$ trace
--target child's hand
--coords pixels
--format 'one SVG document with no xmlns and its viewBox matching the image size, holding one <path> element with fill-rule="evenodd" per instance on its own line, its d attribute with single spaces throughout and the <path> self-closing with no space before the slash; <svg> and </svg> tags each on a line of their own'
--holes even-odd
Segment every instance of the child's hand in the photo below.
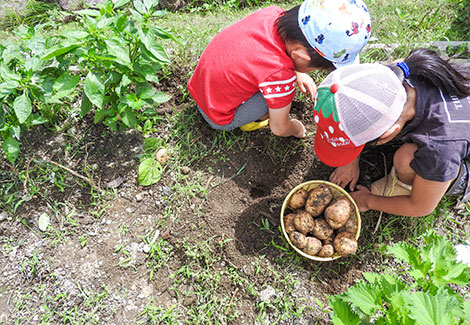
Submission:
<svg viewBox="0 0 470 325">
<path fill-rule="evenodd" d="M 359 157 L 358 157 L 347 165 L 336 168 L 334 172 L 330 176 L 329 180 L 334 183 L 344 188 L 349 182 L 349 187 L 352 192 L 355 188 L 359 177 L 360 172 L 359 165 Z"/>
<path fill-rule="evenodd" d="M 296 71 L 297 81 L 297 85 L 303 94 L 307 96 L 310 94 L 309 98 L 313 101 L 316 93 L 317 92 L 317 88 L 314 81 L 313 80 L 308 74 L 299 72 Z"/>
<path fill-rule="evenodd" d="M 358 184 L 357 191 L 350 193 L 351 196 L 354 200 L 358 207 L 360 211 L 360 212 L 364 212 L 368 210 L 369 210 L 367 203 L 368 199 L 371 194 L 371 193 L 367 187 Z"/>
</svg>

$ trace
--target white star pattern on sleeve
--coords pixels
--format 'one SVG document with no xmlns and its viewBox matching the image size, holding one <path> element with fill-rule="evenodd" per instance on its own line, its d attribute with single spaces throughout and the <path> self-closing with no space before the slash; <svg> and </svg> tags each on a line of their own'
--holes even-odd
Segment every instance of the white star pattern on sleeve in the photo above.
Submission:
<svg viewBox="0 0 470 325">
<path fill-rule="evenodd" d="M 283 97 L 291 95 L 295 91 L 296 79 L 296 75 L 286 80 L 273 81 L 260 83 L 259 86 L 260 91 L 266 99 L 278 97 Z"/>
</svg>

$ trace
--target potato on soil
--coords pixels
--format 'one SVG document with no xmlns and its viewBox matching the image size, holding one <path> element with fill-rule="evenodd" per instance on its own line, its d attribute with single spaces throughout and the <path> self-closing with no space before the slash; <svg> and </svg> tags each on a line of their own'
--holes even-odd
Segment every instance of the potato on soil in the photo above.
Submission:
<svg viewBox="0 0 470 325">
<path fill-rule="evenodd" d="M 319 252 L 322 246 L 322 244 L 320 240 L 314 237 L 306 237 L 306 245 L 302 250 L 306 253 L 313 256 Z"/>
<path fill-rule="evenodd" d="M 299 189 L 299 190 L 292 194 L 292 195 L 289 202 L 289 206 L 293 209 L 298 209 L 304 207 L 306 201 L 308 196 L 308 192 L 304 189 Z"/>
<path fill-rule="evenodd" d="M 312 231 L 314 224 L 314 220 L 312 216 L 307 212 L 304 210 L 300 210 L 302 211 L 297 212 L 293 222 L 296 229 L 298 231 L 304 235 L 308 234 L 307 233 Z"/>
<path fill-rule="evenodd" d="M 333 197 L 333 195 L 328 185 L 321 184 L 310 191 L 305 205 L 305 210 L 311 214 L 312 216 L 316 217 L 322 214 L 326 207 L 331 201 Z"/>
<path fill-rule="evenodd" d="M 314 223 L 312 231 L 312 234 L 319 239 L 324 240 L 333 236 L 334 231 L 323 218 L 317 218 L 319 219 L 314 219 Z"/>
<path fill-rule="evenodd" d="M 357 251 L 357 241 L 353 234 L 352 234 L 348 232 L 340 232 L 335 238 L 333 244 L 335 250 L 339 255 L 343 256 L 353 254 Z"/>
<path fill-rule="evenodd" d="M 345 225 L 351 214 L 351 209 L 349 201 L 346 197 L 340 197 L 336 199 L 326 208 L 324 214 L 326 220 L 330 226 L 334 229 L 338 229 Z"/>
<path fill-rule="evenodd" d="M 353 216 L 349 217 L 344 226 L 341 227 L 338 231 L 339 233 L 342 232 L 346 231 L 353 234 L 356 234 L 358 226 L 357 223 L 357 218 Z"/>
<path fill-rule="evenodd" d="M 317 254 L 317 256 L 322 257 L 332 257 L 334 253 L 334 249 L 333 245 L 329 244 L 325 244 L 327 245 L 323 245 L 320 250 Z"/>
<path fill-rule="evenodd" d="M 294 220 L 297 214 L 291 213 L 284 216 L 284 223 L 285 231 L 289 234 L 297 229 L 295 227 L 294 224 Z"/>
<path fill-rule="evenodd" d="M 289 237 L 293 245 L 300 249 L 303 249 L 307 244 L 307 239 L 302 233 L 295 231 L 291 233 L 290 233 Z"/>
</svg>

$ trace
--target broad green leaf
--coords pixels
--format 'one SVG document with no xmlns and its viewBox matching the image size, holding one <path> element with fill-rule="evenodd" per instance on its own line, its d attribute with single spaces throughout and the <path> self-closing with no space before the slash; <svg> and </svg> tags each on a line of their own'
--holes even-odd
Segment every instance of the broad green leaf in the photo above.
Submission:
<svg viewBox="0 0 470 325">
<path fill-rule="evenodd" d="M 132 67 L 135 73 L 142 77 L 144 79 L 149 82 L 152 82 L 159 83 L 158 75 L 155 73 L 161 70 L 161 65 L 157 62 L 155 61 L 154 63 L 150 64 L 142 64 L 135 62 L 133 62 Z"/>
<path fill-rule="evenodd" d="M 41 231 L 46 231 L 50 223 L 50 218 L 46 213 L 42 213 L 44 214 L 41 214 L 38 220 L 38 226 Z"/>
<path fill-rule="evenodd" d="M 114 8 L 118 8 L 123 6 L 130 2 L 130 0 L 119 0 L 114 4 Z"/>
<path fill-rule="evenodd" d="M 154 87 L 148 83 L 140 83 L 136 85 L 136 89 L 135 90 L 138 97 L 142 99 L 147 99 L 151 98 L 156 95 L 156 91 Z"/>
<path fill-rule="evenodd" d="M 119 63 L 127 66 L 130 65 L 129 51 L 128 50 L 121 42 L 115 39 L 111 39 L 109 40 L 105 40 L 106 45 L 109 53 L 110 54 L 116 57 L 116 61 Z"/>
<path fill-rule="evenodd" d="M 153 33 L 150 33 L 146 30 L 141 29 L 143 28 L 138 28 L 138 33 L 143 45 L 145 46 L 146 50 L 152 54 L 158 61 L 165 63 L 169 63 L 170 61 L 167 54 L 161 45 L 154 40 L 154 38 Z"/>
<path fill-rule="evenodd" d="M 171 96 L 160 91 L 159 91 L 152 97 L 153 101 L 158 104 L 166 102 L 171 98 Z"/>
<path fill-rule="evenodd" d="M 82 92 L 81 104 L 81 108 L 80 115 L 82 117 L 86 115 L 91 109 L 92 108 L 92 104 L 84 92 Z"/>
<path fill-rule="evenodd" d="M 411 293 L 405 292 L 402 293 L 403 298 L 407 305 L 410 312 L 409 317 L 415 320 L 419 324 L 436 324 L 434 325 L 451 324 L 456 320 L 451 311 L 458 303 L 456 298 L 447 294 L 443 291 L 440 291 L 434 296 L 426 292 L 415 292 Z"/>
<path fill-rule="evenodd" d="M 154 184 L 160 180 L 162 175 L 162 168 L 160 163 L 153 158 L 149 157 L 142 160 L 139 166 L 138 177 L 138 181 L 140 185 L 144 186 L 148 186 Z"/>
<path fill-rule="evenodd" d="M 150 11 L 151 8 L 158 3 L 157 1 L 153 0 L 143 0 L 145 7 L 148 10 L 146 11 Z"/>
<path fill-rule="evenodd" d="M 116 23 L 116 28 L 117 26 L 118 30 L 122 32 L 124 29 L 126 25 L 128 18 L 126 14 L 122 14 L 118 19 Z"/>
<path fill-rule="evenodd" d="M 132 128 L 134 128 L 138 125 L 136 117 L 132 110 L 129 108 L 125 108 L 121 114 L 121 118 L 123 122 L 127 127 Z"/>
<path fill-rule="evenodd" d="M 35 114 L 33 114 L 31 121 L 31 125 L 39 125 L 47 123 L 48 121 L 47 119 L 39 115 Z"/>
<path fill-rule="evenodd" d="M 333 324 L 338 325 L 358 325 L 362 323 L 358 315 L 353 312 L 350 307 L 348 303 L 344 301 L 338 296 L 331 296 L 327 299 L 329 299 L 329 306 L 333 309 L 333 313 L 331 317 Z"/>
<path fill-rule="evenodd" d="M 129 9 L 131 13 L 133 18 L 139 22 L 144 22 L 144 17 L 137 11 L 131 8 Z"/>
<path fill-rule="evenodd" d="M 97 28 L 100 29 L 105 29 L 107 30 L 114 22 L 114 18 L 115 17 L 111 18 L 100 17 L 99 19 L 98 17 L 98 21 Z"/>
<path fill-rule="evenodd" d="M 44 61 L 39 58 L 40 57 L 34 56 L 30 59 L 26 60 L 25 64 L 24 66 L 26 70 L 32 72 L 36 72 L 42 70 L 41 68 L 43 67 Z"/>
<path fill-rule="evenodd" d="M 2 148 L 11 164 L 14 164 L 19 154 L 20 148 L 20 144 L 17 140 L 10 136 L 3 142 Z"/>
<path fill-rule="evenodd" d="M 76 14 L 89 16 L 93 17 L 97 17 L 101 15 L 100 14 L 99 11 L 90 9 L 82 9 L 84 10 L 80 10 L 73 12 Z"/>
<path fill-rule="evenodd" d="M 88 36 L 89 34 L 89 33 L 83 30 L 79 30 L 73 29 L 75 30 L 68 30 L 62 33 L 62 37 L 63 36 L 69 39 L 82 40 Z"/>
<path fill-rule="evenodd" d="M 21 81 L 21 75 L 17 74 L 13 72 L 2 62 L 0 65 L 0 76 L 3 80 L 7 82 L 10 81 Z"/>
<path fill-rule="evenodd" d="M 470 268 L 466 265 L 462 263 L 455 263 L 452 261 L 449 266 L 448 272 L 443 278 L 443 280 L 447 283 L 452 283 L 460 285 L 465 286 L 469 284 L 470 272 Z"/>
<path fill-rule="evenodd" d="M 138 12 L 142 14 L 146 14 L 148 12 L 146 8 L 145 7 L 144 3 L 140 0 L 134 0 L 133 3 L 135 8 Z"/>
<path fill-rule="evenodd" d="M 24 93 L 20 96 L 16 97 L 13 103 L 13 108 L 20 124 L 24 123 L 30 115 L 32 112 L 32 107 L 31 102 L 28 96 Z"/>
<path fill-rule="evenodd" d="M 0 98 L 6 97 L 15 91 L 15 90 L 19 85 L 20 84 L 16 81 L 14 80 L 10 80 L 0 84 Z"/>
<path fill-rule="evenodd" d="M 56 97 L 61 98 L 66 96 L 70 94 L 75 88 L 79 82 L 80 80 L 80 76 L 78 75 L 70 75 L 69 73 L 65 73 L 59 77 L 55 82 L 53 86 L 53 90 L 55 91 L 56 95 Z"/>
<path fill-rule="evenodd" d="M 21 62 L 24 60 L 24 56 L 22 55 L 21 54 L 20 46 L 17 44 L 9 44 L 2 53 L 1 58 L 2 56 L 3 62 L 3 63 L 7 65 L 11 60 L 16 58 L 17 59 Z"/>
<path fill-rule="evenodd" d="M 91 71 L 87 75 L 84 81 L 84 91 L 86 95 L 92 104 L 100 108 L 104 107 L 103 106 L 105 87 L 101 79 Z"/>
<path fill-rule="evenodd" d="M 68 53 L 80 46 L 82 44 L 74 44 L 72 45 L 63 47 L 62 45 L 58 45 L 52 48 L 44 54 L 44 55 L 41 59 L 46 61 L 58 56 Z"/>
<path fill-rule="evenodd" d="M 463 311 L 460 317 L 464 320 L 466 320 L 469 324 L 470 322 L 470 300 L 465 300 L 463 304 Z"/>
<path fill-rule="evenodd" d="M 161 147 L 164 146 L 165 142 L 163 139 L 159 138 L 158 138 L 149 137 L 144 139 L 144 151 L 146 152 L 155 151 Z"/>
<path fill-rule="evenodd" d="M 379 310 L 383 310 L 382 301 L 382 293 L 380 288 L 368 284 L 363 281 L 357 283 L 352 287 L 349 288 L 348 291 L 343 294 L 342 299 L 345 301 L 358 308 L 364 313 L 370 315 Z"/>
</svg>

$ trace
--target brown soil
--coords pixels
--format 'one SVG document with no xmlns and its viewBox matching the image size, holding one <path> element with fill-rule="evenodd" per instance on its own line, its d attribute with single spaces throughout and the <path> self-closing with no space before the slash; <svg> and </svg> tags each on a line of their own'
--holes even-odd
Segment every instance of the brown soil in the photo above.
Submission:
<svg viewBox="0 0 470 325">
<path fill-rule="evenodd" d="M 49 322 L 57 323 L 79 318 L 83 323 L 117 324 L 143 322 L 152 322 L 147 314 L 142 314 L 148 306 L 167 310 L 173 306 L 179 322 L 198 322 L 191 310 L 201 311 L 208 297 L 201 297 L 194 289 L 203 282 L 199 272 L 207 267 L 214 274 L 225 274 L 212 294 L 231 301 L 230 307 L 217 312 L 234 317 L 222 320 L 212 319 L 211 323 L 253 324 L 260 312 L 258 304 L 266 299 L 274 305 L 275 297 L 282 297 L 282 289 L 274 275 L 290 276 L 297 281 L 291 294 L 306 308 L 299 317 L 289 316 L 280 323 L 305 324 L 328 323 L 328 314 L 322 312 L 315 299 L 327 304 L 325 295 L 340 294 L 361 277 L 361 272 L 380 270 L 385 263 L 378 244 L 387 240 L 398 241 L 410 235 L 416 222 L 408 218 L 383 217 L 382 224 L 393 223 L 397 226 L 391 234 L 373 233 L 378 219 L 375 213 L 363 214 L 363 225 L 358 254 L 332 262 L 322 263 L 302 259 L 295 263 L 295 252 L 276 248 L 285 245 L 278 228 L 280 209 L 286 194 L 299 183 L 314 179 L 327 180 L 332 170 L 317 160 L 313 150 L 313 135 L 301 141 L 294 138 L 274 138 L 267 129 L 250 133 L 243 147 L 227 150 L 221 146 L 219 155 L 208 154 L 205 158 L 191 163 L 188 175 L 180 174 L 176 160 L 171 160 L 165 170 L 163 179 L 151 187 L 141 187 L 136 180 L 143 139 L 139 133 L 132 131 L 113 133 L 101 125 L 93 125 L 91 116 L 73 123 L 65 132 L 53 133 L 42 127 L 34 128 L 23 137 L 23 161 L 18 169 L 30 172 L 19 179 L 5 161 L 2 177 L 15 185 L 25 200 L 16 211 L 0 222 L 0 323 L 40 323 L 48 314 L 44 306 L 57 313 L 51 313 Z M 390 161 L 394 146 L 387 146 L 376 152 L 365 152 L 361 164 L 367 178 L 361 178 L 360 183 L 367 185 L 384 174 L 384 159 Z M 145 238 L 154 239 L 164 238 L 169 251 L 166 262 L 151 275 Z M 216 131 L 211 129 L 195 112 L 196 116 L 194 146 L 211 149 Z M 310 107 L 304 100 L 296 99 L 291 113 L 303 121 L 310 133 L 315 131 Z M 97 185 L 115 193 L 100 196 L 99 192 L 91 190 L 87 182 L 51 163 L 57 162 L 94 180 Z M 175 186 L 189 185 L 197 180 L 203 185 L 181 196 L 176 207 L 169 206 L 167 198 L 176 195 Z M 193 106 L 176 93 L 165 117 Z M 187 254 L 188 247 L 195 247 L 203 242 L 208 243 L 210 254 L 204 258 L 204 249 L 196 261 Z M 40 232 L 37 219 L 44 212 L 51 216 L 51 224 L 57 231 Z M 234 281 L 228 270 L 234 270 L 253 283 L 256 296 L 248 290 L 246 283 Z M 63 174 L 62 189 L 50 181 L 39 182 L 36 176 Z M 153 136 L 168 139 L 171 132 L 163 122 Z M 267 307 L 265 323 L 274 323 L 278 316 L 273 308 Z M 42 188 L 30 198 L 22 186 L 31 190 L 34 181 Z M 167 86 L 169 91 L 177 89 L 174 83 L 185 84 L 184 80 L 172 80 Z M 189 264 L 192 272 L 186 278 L 179 271 Z M 262 217 L 269 221 L 271 231 L 262 230 Z M 276 294 L 261 298 L 273 289 Z M 176 146 L 176 139 L 170 138 L 170 145 Z M 81 238 L 89 241 L 82 248 Z M 235 135 L 247 136 L 237 129 Z"/>
</svg>

